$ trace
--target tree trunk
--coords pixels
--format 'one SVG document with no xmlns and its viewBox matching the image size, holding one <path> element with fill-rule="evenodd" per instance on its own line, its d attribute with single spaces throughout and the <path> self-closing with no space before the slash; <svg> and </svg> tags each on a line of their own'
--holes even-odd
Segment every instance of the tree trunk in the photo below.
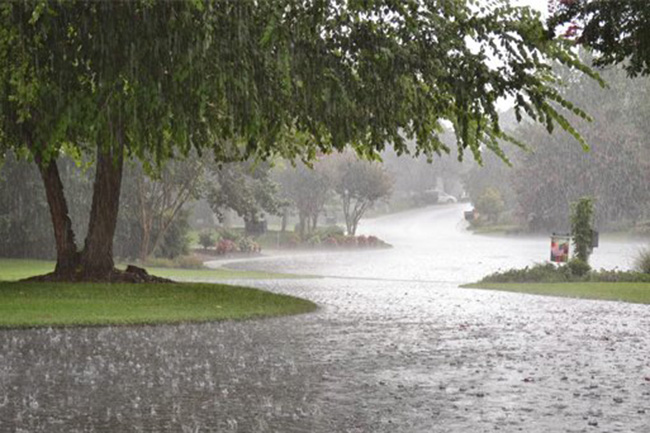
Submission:
<svg viewBox="0 0 650 433">
<path fill-rule="evenodd" d="M 318 223 L 319 214 L 317 213 L 315 213 L 312 217 L 312 230 L 315 231 L 316 231 Z"/>
<path fill-rule="evenodd" d="M 47 165 L 40 165 L 40 156 L 36 160 L 44 185 L 54 231 L 57 254 L 57 261 L 55 270 L 55 274 L 60 277 L 66 279 L 71 279 L 74 275 L 79 265 L 79 255 L 75 241 L 75 237 L 64 192 L 63 186 L 55 159 L 50 160 Z"/>
<path fill-rule="evenodd" d="M 114 269 L 113 252 L 113 240 L 117 221 L 123 166 L 123 142 L 119 139 L 119 145 L 105 149 L 98 146 L 96 168 L 96 174 L 93 189 L 93 197 L 88 231 L 81 259 L 85 279 L 107 279 Z"/>
<path fill-rule="evenodd" d="M 137 177 L 138 187 L 138 202 L 140 209 L 140 222 L 142 230 L 142 238 L 140 242 L 139 255 L 141 264 L 145 263 L 149 254 L 150 237 L 153 224 L 152 212 L 148 209 L 144 182 L 144 173 L 140 173 Z"/>
<path fill-rule="evenodd" d="M 139 250 L 140 263 L 144 264 L 149 256 L 149 252 L 150 236 L 151 230 L 149 226 L 143 225 L 142 230 L 142 238 Z"/>
<path fill-rule="evenodd" d="M 287 225 L 288 219 L 288 209 L 285 208 L 283 211 L 281 222 L 281 232 L 284 233 L 285 233 Z"/>
<path fill-rule="evenodd" d="M 299 231 L 300 239 L 304 241 L 305 237 L 306 216 L 304 213 L 300 212 L 299 213 Z"/>
</svg>

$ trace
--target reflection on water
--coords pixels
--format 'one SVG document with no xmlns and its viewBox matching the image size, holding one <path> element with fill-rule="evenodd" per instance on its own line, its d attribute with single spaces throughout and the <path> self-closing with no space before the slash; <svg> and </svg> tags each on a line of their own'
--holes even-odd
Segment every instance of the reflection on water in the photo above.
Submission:
<svg viewBox="0 0 650 433">
<path fill-rule="evenodd" d="M 366 222 L 362 230 L 375 233 L 395 244 L 395 249 L 357 253 L 329 253 L 258 260 L 245 266 L 340 276 L 335 278 L 243 282 L 269 290 L 312 299 L 322 307 L 315 313 L 286 318 L 178 326 L 54 329 L 0 331 L 0 432 L 360 432 L 575 431 L 650 432 L 650 308 L 644 305 L 565 299 L 456 288 L 458 282 L 471 281 L 498 267 L 525 265 L 546 257 L 549 243 L 542 239 L 504 239 L 472 236 L 458 226 L 460 205 L 407 213 Z M 613 244 L 598 249 L 593 261 L 625 265 L 621 251 L 634 251 L 635 245 Z"/>
</svg>

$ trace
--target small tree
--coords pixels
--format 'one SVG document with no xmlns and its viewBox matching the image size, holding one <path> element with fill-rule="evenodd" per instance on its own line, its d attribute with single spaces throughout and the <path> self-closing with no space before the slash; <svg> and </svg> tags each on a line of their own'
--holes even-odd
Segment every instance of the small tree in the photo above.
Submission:
<svg viewBox="0 0 650 433">
<path fill-rule="evenodd" d="M 348 235 L 355 235 L 359 221 L 366 211 L 374 205 L 378 200 L 386 198 L 390 195 L 394 181 L 380 164 L 357 159 L 349 155 L 345 155 L 336 161 L 336 178 L 334 182 L 334 190 L 341 197 Z"/>
<path fill-rule="evenodd" d="M 487 187 L 476 201 L 475 206 L 479 213 L 485 215 L 490 222 L 496 222 L 503 211 L 505 207 L 504 201 L 499 190 L 492 187 Z"/>
<path fill-rule="evenodd" d="M 229 208 L 236 212 L 248 224 L 256 224 L 263 219 L 264 214 L 280 215 L 284 202 L 279 199 L 277 195 L 278 185 L 270 179 L 270 173 L 271 165 L 267 162 L 250 161 L 231 163 L 213 167 L 212 174 L 206 199 L 221 222 L 224 218 L 224 211 Z"/>
<path fill-rule="evenodd" d="M 592 197 L 582 197 L 576 202 L 572 203 L 571 208 L 571 230 L 577 259 L 578 259 L 588 264 L 589 257 L 592 251 L 593 227 L 594 201 Z"/>
<path fill-rule="evenodd" d="M 328 170 L 328 166 L 321 161 L 317 161 L 311 168 L 303 163 L 299 163 L 294 167 L 288 167 L 277 174 L 284 195 L 296 208 L 299 220 L 298 226 L 299 234 L 303 239 L 317 228 L 319 218 L 331 194 L 332 184 L 332 175 Z"/>
</svg>

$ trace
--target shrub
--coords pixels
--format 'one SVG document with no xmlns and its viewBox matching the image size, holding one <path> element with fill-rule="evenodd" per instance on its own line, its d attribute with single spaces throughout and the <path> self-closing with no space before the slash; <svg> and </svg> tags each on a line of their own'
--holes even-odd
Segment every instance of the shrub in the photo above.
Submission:
<svg viewBox="0 0 650 433">
<path fill-rule="evenodd" d="M 541 263 L 521 269 L 512 269 L 493 273 L 483 278 L 480 282 L 560 282 L 569 281 L 571 277 L 570 271 L 567 273 L 568 267 L 557 267 L 551 263 Z"/>
<path fill-rule="evenodd" d="M 569 260 L 565 266 L 568 270 L 570 272 L 570 276 L 574 276 L 581 277 L 587 274 L 591 269 L 590 265 L 586 262 L 578 258 L 573 258 Z"/>
<path fill-rule="evenodd" d="M 317 234 L 315 234 L 313 235 L 307 239 L 307 244 L 313 247 L 316 247 L 322 244 L 321 237 Z"/>
<path fill-rule="evenodd" d="M 609 270 L 602 269 L 598 271 L 592 271 L 588 276 L 589 281 L 602 282 L 650 282 L 650 274 L 646 274 L 644 273 L 631 271 Z"/>
<path fill-rule="evenodd" d="M 566 265 L 557 267 L 551 263 L 539 264 L 521 269 L 512 269 L 491 274 L 483 278 L 480 282 L 489 283 L 504 283 L 555 282 L 578 282 L 582 281 L 601 282 L 650 282 L 650 274 L 632 271 L 608 270 L 602 269 L 598 271 L 591 270 L 589 265 L 577 259 L 572 259 Z"/>
<path fill-rule="evenodd" d="M 222 239 L 218 242 L 217 247 L 217 254 L 223 255 L 232 253 L 237 251 L 238 250 L 237 245 L 236 243 L 229 239 Z"/>
<path fill-rule="evenodd" d="M 221 240 L 228 240 L 234 242 L 238 242 L 242 235 L 236 231 L 232 229 L 225 228 L 221 228 L 218 232 Z"/>
<path fill-rule="evenodd" d="M 645 274 L 650 274 L 650 248 L 647 248 L 640 251 L 635 261 L 635 267 L 638 272 Z"/>
<path fill-rule="evenodd" d="M 239 251 L 245 253 L 254 253 L 262 251 L 260 247 L 254 240 L 249 237 L 243 237 L 238 241 L 237 246 Z"/>
<path fill-rule="evenodd" d="M 205 249 L 206 249 L 214 245 L 215 241 L 213 232 L 209 230 L 204 230 L 206 231 L 202 231 L 199 235 L 199 244 Z"/>
<path fill-rule="evenodd" d="M 481 214 L 486 216 L 490 222 L 494 222 L 498 221 L 500 214 L 505 210 L 505 204 L 500 191 L 492 187 L 487 187 L 477 199 L 475 205 L 477 211 Z"/>
</svg>

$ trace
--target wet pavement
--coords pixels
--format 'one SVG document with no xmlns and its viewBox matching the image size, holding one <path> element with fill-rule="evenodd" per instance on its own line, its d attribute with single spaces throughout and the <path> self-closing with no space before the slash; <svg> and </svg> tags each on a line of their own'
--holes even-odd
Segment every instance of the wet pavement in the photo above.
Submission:
<svg viewBox="0 0 650 433">
<path fill-rule="evenodd" d="M 286 318 L 180 326 L 56 329 L 0 332 L 0 432 L 481 432 L 485 431 L 562 432 L 649 432 L 650 424 L 650 306 L 609 302 L 566 299 L 457 288 L 459 283 L 468 282 L 495 268 L 524 265 L 545 259 L 548 245 L 542 238 L 509 239 L 471 236 L 461 228 L 460 205 L 422 210 L 368 221 L 361 230 L 373 231 L 395 245 L 395 249 L 361 253 L 323 253 L 262 259 L 240 265 L 249 268 L 316 273 L 330 277 L 318 279 L 237 282 L 312 299 L 321 307 L 314 313 Z M 639 245 L 604 243 L 593 260 L 622 267 Z"/>
</svg>

